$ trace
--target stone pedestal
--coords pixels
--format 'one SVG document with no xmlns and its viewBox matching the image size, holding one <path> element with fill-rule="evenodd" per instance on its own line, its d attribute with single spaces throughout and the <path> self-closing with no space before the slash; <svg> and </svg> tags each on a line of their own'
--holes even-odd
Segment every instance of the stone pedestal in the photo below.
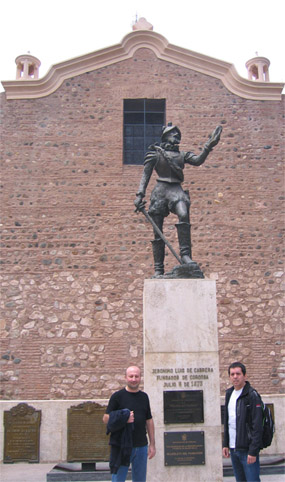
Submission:
<svg viewBox="0 0 285 482">
<path fill-rule="evenodd" d="M 160 280 L 150 279 L 145 281 L 144 292 L 144 383 L 145 391 L 149 394 L 156 432 L 157 456 L 148 462 L 148 482 L 170 482 L 213 481 L 218 482 L 223 480 L 222 469 L 222 450 L 218 347 L 216 304 L 216 289 L 215 282 L 210 280 L 194 279 Z M 179 401 L 177 407 L 177 420 L 182 417 L 182 423 L 165 423 L 164 392 L 169 391 L 202 391 L 203 405 L 203 422 L 188 423 L 184 421 L 183 407 Z M 179 439 L 181 432 L 181 444 L 170 448 L 170 453 L 165 453 L 165 438 L 169 432 L 176 432 Z M 204 463 L 202 461 L 201 445 L 187 445 L 187 438 L 195 437 L 195 433 L 201 434 L 204 441 Z M 168 461 L 172 459 L 174 454 L 175 465 L 169 465 Z"/>
</svg>

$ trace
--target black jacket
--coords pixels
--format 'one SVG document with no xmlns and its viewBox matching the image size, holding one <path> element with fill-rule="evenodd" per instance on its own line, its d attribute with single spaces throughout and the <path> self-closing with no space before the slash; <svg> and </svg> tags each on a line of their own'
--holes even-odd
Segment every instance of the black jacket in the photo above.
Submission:
<svg viewBox="0 0 285 482">
<path fill-rule="evenodd" d="M 262 446 L 262 417 L 263 419 L 262 411 L 261 400 L 258 394 L 251 386 L 249 382 L 246 383 L 241 394 L 237 400 L 236 407 L 236 444 L 235 448 L 238 450 L 247 450 L 249 455 L 253 456 L 257 456 Z M 228 406 L 231 395 L 235 387 L 232 387 L 226 391 L 224 421 L 224 436 L 223 447 L 229 447 L 228 413 Z"/>
<path fill-rule="evenodd" d="M 111 446 L 110 460 L 109 464 L 111 473 L 116 474 L 120 465 L 129 466 L 132 449 L 133 445 L 132 440 L 133 423 L 126 423 L 130 415 L 130 409 L 122 409 L 120 410 L 112 411 L 109 415 L 109 420 L 107 424 L 107 435 L 111 432 L 110 440 L 109 443 Z"/>
</svg>

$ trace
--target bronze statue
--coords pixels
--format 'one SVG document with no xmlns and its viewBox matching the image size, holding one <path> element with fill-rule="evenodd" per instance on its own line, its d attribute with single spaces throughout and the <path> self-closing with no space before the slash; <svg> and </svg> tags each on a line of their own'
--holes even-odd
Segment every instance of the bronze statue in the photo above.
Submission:
<svg viewBox="0 0 285 482">
<path fill-rule="evenodd" d="M 143 173 L 134 203 L 137 211 L 143 212 L 152 223 L 154 230 L 154 239 L 152 243 L 153 255 L 154 259 L 155 277 L 163 276 L 164 270 L 165 244 L 169 245 L 163 234 L 163 222 L 165 217 L 172 213 L 176 214 L 178 218 L 178 222 L 176 225 L 180 250 L 180 255 L 181 259 L 176 255 L 181 264 L 190 266 L 197 265 L 192 259 L 191 247 L 190 224 L 190 198 L 188 190 L 184 191 L 181 186 L 184 180 L 183 170 L 186 163 L 195 166 L 199 166 L 204 163 L 210 151 L 218 144 L 222 130 L 221 126 L 216 127 L 204 146 L 202 151 L 198 156 L 191 152 L 184 152 L 179 150 L 179 144 L 181 140 L 181 133 L 178 127 L 169 122 L 168 126 L 162 128 L 161 144 L 151 145 L 145 156 Z M 154 169 L 158 176 L 156 185 L 151 194 L 149 211 L 147 215 L 145 208 L 146 201 L 142 201 Z M 203 275 L 195 275 L 190 277 L 203 277 Z"/>
</svg>

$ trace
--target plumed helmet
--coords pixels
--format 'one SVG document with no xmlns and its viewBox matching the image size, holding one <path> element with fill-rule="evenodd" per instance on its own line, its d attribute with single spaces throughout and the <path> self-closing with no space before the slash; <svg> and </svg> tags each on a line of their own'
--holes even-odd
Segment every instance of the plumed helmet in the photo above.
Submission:
<svg viewBox="0 0 285 482">
<path fill-rule="evenodd" d="M 161 140 L 164 141 L 168 133 L 174 130 L 178 133 L 180 141 L 181 139 L 181 132 L 179 128 L 177 126 L 173 125 L 172 126 L 172 122 L 169 122 L 167 126 L 163 126 L 162 131 Z"/>
</svg>

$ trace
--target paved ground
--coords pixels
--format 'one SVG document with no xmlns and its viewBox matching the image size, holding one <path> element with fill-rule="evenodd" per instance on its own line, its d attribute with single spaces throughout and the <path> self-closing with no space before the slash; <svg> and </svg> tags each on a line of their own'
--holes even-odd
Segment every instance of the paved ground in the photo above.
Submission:
<svg viewBox="0 0 285 482">
<path fill-rule="evenodd" d="M 52 470 L 55 464 L 36 464 L 18 463 L 13 464 L 0 464 L 0 482 L 46 482 L 46 476 L 49 471 Z M 261 476 L 261 482 L 285 482 L 285 474 L 281 474 L 279 475 L 265 475 Z M 223 482 L 233 482 L 235 481 L 234 477 L 225 477 Z M 199 482 L 197 481 L 188 481 L 191 482 Z M 211 482 L 216 482 L 214 481 L 208 481 Z"/>
</svg>

